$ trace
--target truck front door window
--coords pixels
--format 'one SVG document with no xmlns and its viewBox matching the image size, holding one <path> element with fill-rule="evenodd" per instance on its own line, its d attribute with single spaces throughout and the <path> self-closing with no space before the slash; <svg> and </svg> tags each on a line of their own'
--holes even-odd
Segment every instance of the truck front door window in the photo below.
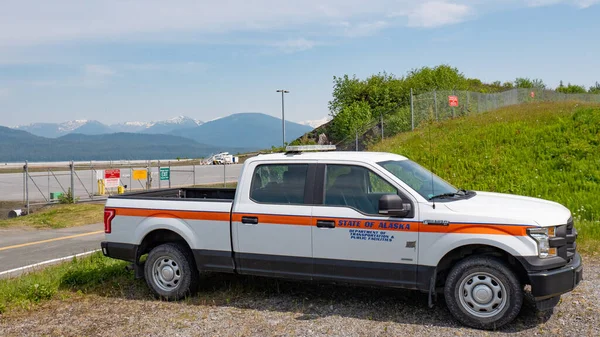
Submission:
<svg viewBox="0 0 600 337">
<path fill-rule="evenodd" d="M 304 201 L 306 177 L 308 168 L 308 164 L 270 164 L 268 165 L 260 165 L 255 169 L 251 186 L 250 198 L 255 201 L 260 203 L 279 204 L 303 204 Z"/>
<path fill-rule="evenodd" d="M 398 190 L 389 183 L 374 173 L 367 169 L 359 166 L 341 165 L 327 165 L 325 183 L 325 193 L 324 204 L 330 206 L 345 206 L 350 207 L 367 214 L 378 214 L 379 200 L 383 194 L 398 194 Z"/>
</svg>

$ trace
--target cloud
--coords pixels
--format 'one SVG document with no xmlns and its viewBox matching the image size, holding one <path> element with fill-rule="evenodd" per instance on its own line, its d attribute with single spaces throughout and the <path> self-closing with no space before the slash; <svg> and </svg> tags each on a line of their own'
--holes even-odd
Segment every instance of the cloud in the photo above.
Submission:
<svg viewBox="0 0 600 337">
<path fill-rule="evenodd" d="M 317 44 L 313 41 L 302 38 L 298 38 L 296 39 L 289 39 L 275 44 L 280 50 L 286 53 L 292 53 L 304 51 L 311 49 Z"/>
<path fill-rule="evenodd" d="M 61 77 L 49 78 L 50 79 L 33 80 L 28 82 L 31 86 L 38 87 L 56 88 L 65 87 L 95 87 L 107 83 L 110 78 L 118 75 L 117 71 L 111 67 L 105 65 L 95 64 L 89 64 L 73 68 L 71 73 Z"/>
<path fill-rule="evenodd" d="M 224 0 L 220 1 L 180 0 L 175 4 L 161 0 L 130 0 L 126 1 L 106 0 L 73 1 L 67 0 L 40 1 L 35 0 L 4 0 L 0 6 L 0 46 L 30 46 L 49 45 L 72 41 L 84 41 L 89 42 L 102 41 L 153 40 L 172 41 L 182 37 L 201 39 L 209 35 L 243 32 L 253 32 L 259 34 L 275 31 L 300 33 L 313 30 L 318 34 L 327 34 L 331 23 L 344 21 L 350 24 L 347 36 L 362 36 L 376 32 L 386 26 L 385 19 L 388 13 L 417 9 L 422 6 L 417 2 L 410 0 L 319 0 L 288 1 L 268 0 Z M 420 23 L 427 26 L 437 26 L 444 22 L 439 20 L 434 24 Z M 427 18 L 421 11 L 420 20 Z"/>
<path fill-rule="evenodd" d="M 205 71 L 209 68 L 206 63 L 189 61 L 190 62 L 164 63 L 143 63 L 129 64 L 119 65 L 118 67 L 127 70 L 137 71 L 160 72 L 182 72 L 186 73 L 191 72 L 201 72 Z"/>
<path fill-rule="evenodd" d="M 335 24 L 333 26 L 341 27 L 343 31 L 343 35 L 350 37 L 359 37 L 370 36 L 375 34 L 385 28 L 389 26 L 388 22 L 384 20 L 379 20 L 375 21 L 371 21 L 352 23 L 347 21 L 343 21 Z"/>
<path fill-rule="evenodd" d="M 84 76 L 91 77 L 102 78 L 114 76 L 116 73 L 113 69 L 107 66 L 103 65 L 89 64 L 91 65 L 85 65 L 83 68 L 84 72 Z"/>
<path fill-rule="evenodd" d="M 583 9 L 587 8 L 600 3 L 600 0 L 526 0 L 525 2 L 528 6 L 533 7 L 538 7 L 554 5 L 563 3 L 566 4 L 570 4 Z"/>
<path fill-rule="evenodd" d="M 416 8 L 408 13 L 408 26 L 413 27 L 419 27 L 432 28 L 451 24 L 455 24 L 464 21 L 473 14 L 473 10 L 469 6 L 462 4 L 451 3 L 440 1 L 423 2 Z"/>
<path fill-rule="evenodd" d="M 266 43 L 284 51 L 310 49 L 331 37 L 361 37 L 375 34 L 389 27 L 400 25 L 415 27 L 434 28 L 461 22 L 489 8 L 518 8 L 524 6 L 543 6 L 560 3 L 568 3 L 583 8 L 598 4 L 600 0 L 424 0 L 314 0 L 292 1 L 268 0 L 180 0 L 175 3 L 162 0 L 90 0 L 86 1 L 64 0 L 43 1 L 35 0 L 2 0 L 0 7 L 0 45 L 3 49 L 0 62 L 18 62 L 20 57 L 4 56 L 6 48 L 25 47 L 39 47 L 84 41 L 88 44 L 100 43 L 131 42 L 190 43 L 220 40 L 226 43 L 239 37 L 239 33 L 255 40 L 270 40 Z M 300 38 L 281 41 L 281 33 L 293 36 L 303 36 L 305 41 Z M 332 29 L 334 22 L 341 23 Z M 28 56 L 34 60 L 38 56 Z"/>
<path fill-rule="evenodd" d="M 0 99 L 8 97 L 11 93 L 10 89 L 6 88 L 0 88 Z"/>
</svg>

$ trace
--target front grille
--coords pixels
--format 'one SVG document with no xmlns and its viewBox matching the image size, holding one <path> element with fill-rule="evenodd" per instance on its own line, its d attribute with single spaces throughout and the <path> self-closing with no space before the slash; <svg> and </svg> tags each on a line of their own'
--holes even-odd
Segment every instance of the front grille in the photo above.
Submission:
<svg viewBox="0 0 600 337">
<path fill-rule="evenodd" d="M 567 224 L 566 227 L 566 238 L 567 260 L 569 261 L 572 259 L 576 252 L 576 245 L 577 231 L 575 227 L 574 226 L 574 222 L 572 218 L 571 218 Z"/>
<path fill-rule="evenodd" d="M 570 218 L 566 225 L 561 225 L 556 227 L 555 238 L 551 240 L 551 247 L 557 247 L 557 255 L 570 262 L 576 252 L 576 244 L 577 232 L 574 226 L 572 218 Z"/>
</svg>

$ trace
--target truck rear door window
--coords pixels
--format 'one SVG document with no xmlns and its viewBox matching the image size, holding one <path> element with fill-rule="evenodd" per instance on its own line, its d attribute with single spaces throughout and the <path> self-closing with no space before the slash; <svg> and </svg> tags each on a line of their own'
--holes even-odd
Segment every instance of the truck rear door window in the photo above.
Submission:
<svg viewBox="0 0 600 337">
<path fill-rule="evenodd" d="M 254 201 L 261 203 L 282 204 L 304 204 L 305 187 L 308 168 L 308 164 L 269 164 L 257 166 L 253 174 L 253 178 L 251 186 L 250 198 Z"/>
</svg>

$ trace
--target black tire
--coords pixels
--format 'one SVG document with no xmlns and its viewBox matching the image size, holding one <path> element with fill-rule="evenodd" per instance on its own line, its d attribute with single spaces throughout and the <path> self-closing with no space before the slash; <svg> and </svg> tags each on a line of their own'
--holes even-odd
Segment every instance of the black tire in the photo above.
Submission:
<svg viewBox="0 0 600 337">
<path fill-rule="evenodd" d="M 495 257 L 487 256 L 479 256 L 466 258 L 455 265 L 447 276 L 445 286 L 445 298 L 448 309 L 453 316 L 464 325 L 478 329 L 495 330 L 514 320 L 519 313 L 523 302 L 523 290 L 521 285 L 514 273 L 505 263 Z"/>
<path fill-rule="evenodd" d="M 199 280 L 199 274 L 192 255 L 189 249 L 178 244 L 172 243 L 166 243 L 158 246 L 151 250 L 144 265 L 144 276 L 149 287 L 155 295 L 159 298 L 170 301 L 182 299 L 196 291 Z"/>
</svg>

